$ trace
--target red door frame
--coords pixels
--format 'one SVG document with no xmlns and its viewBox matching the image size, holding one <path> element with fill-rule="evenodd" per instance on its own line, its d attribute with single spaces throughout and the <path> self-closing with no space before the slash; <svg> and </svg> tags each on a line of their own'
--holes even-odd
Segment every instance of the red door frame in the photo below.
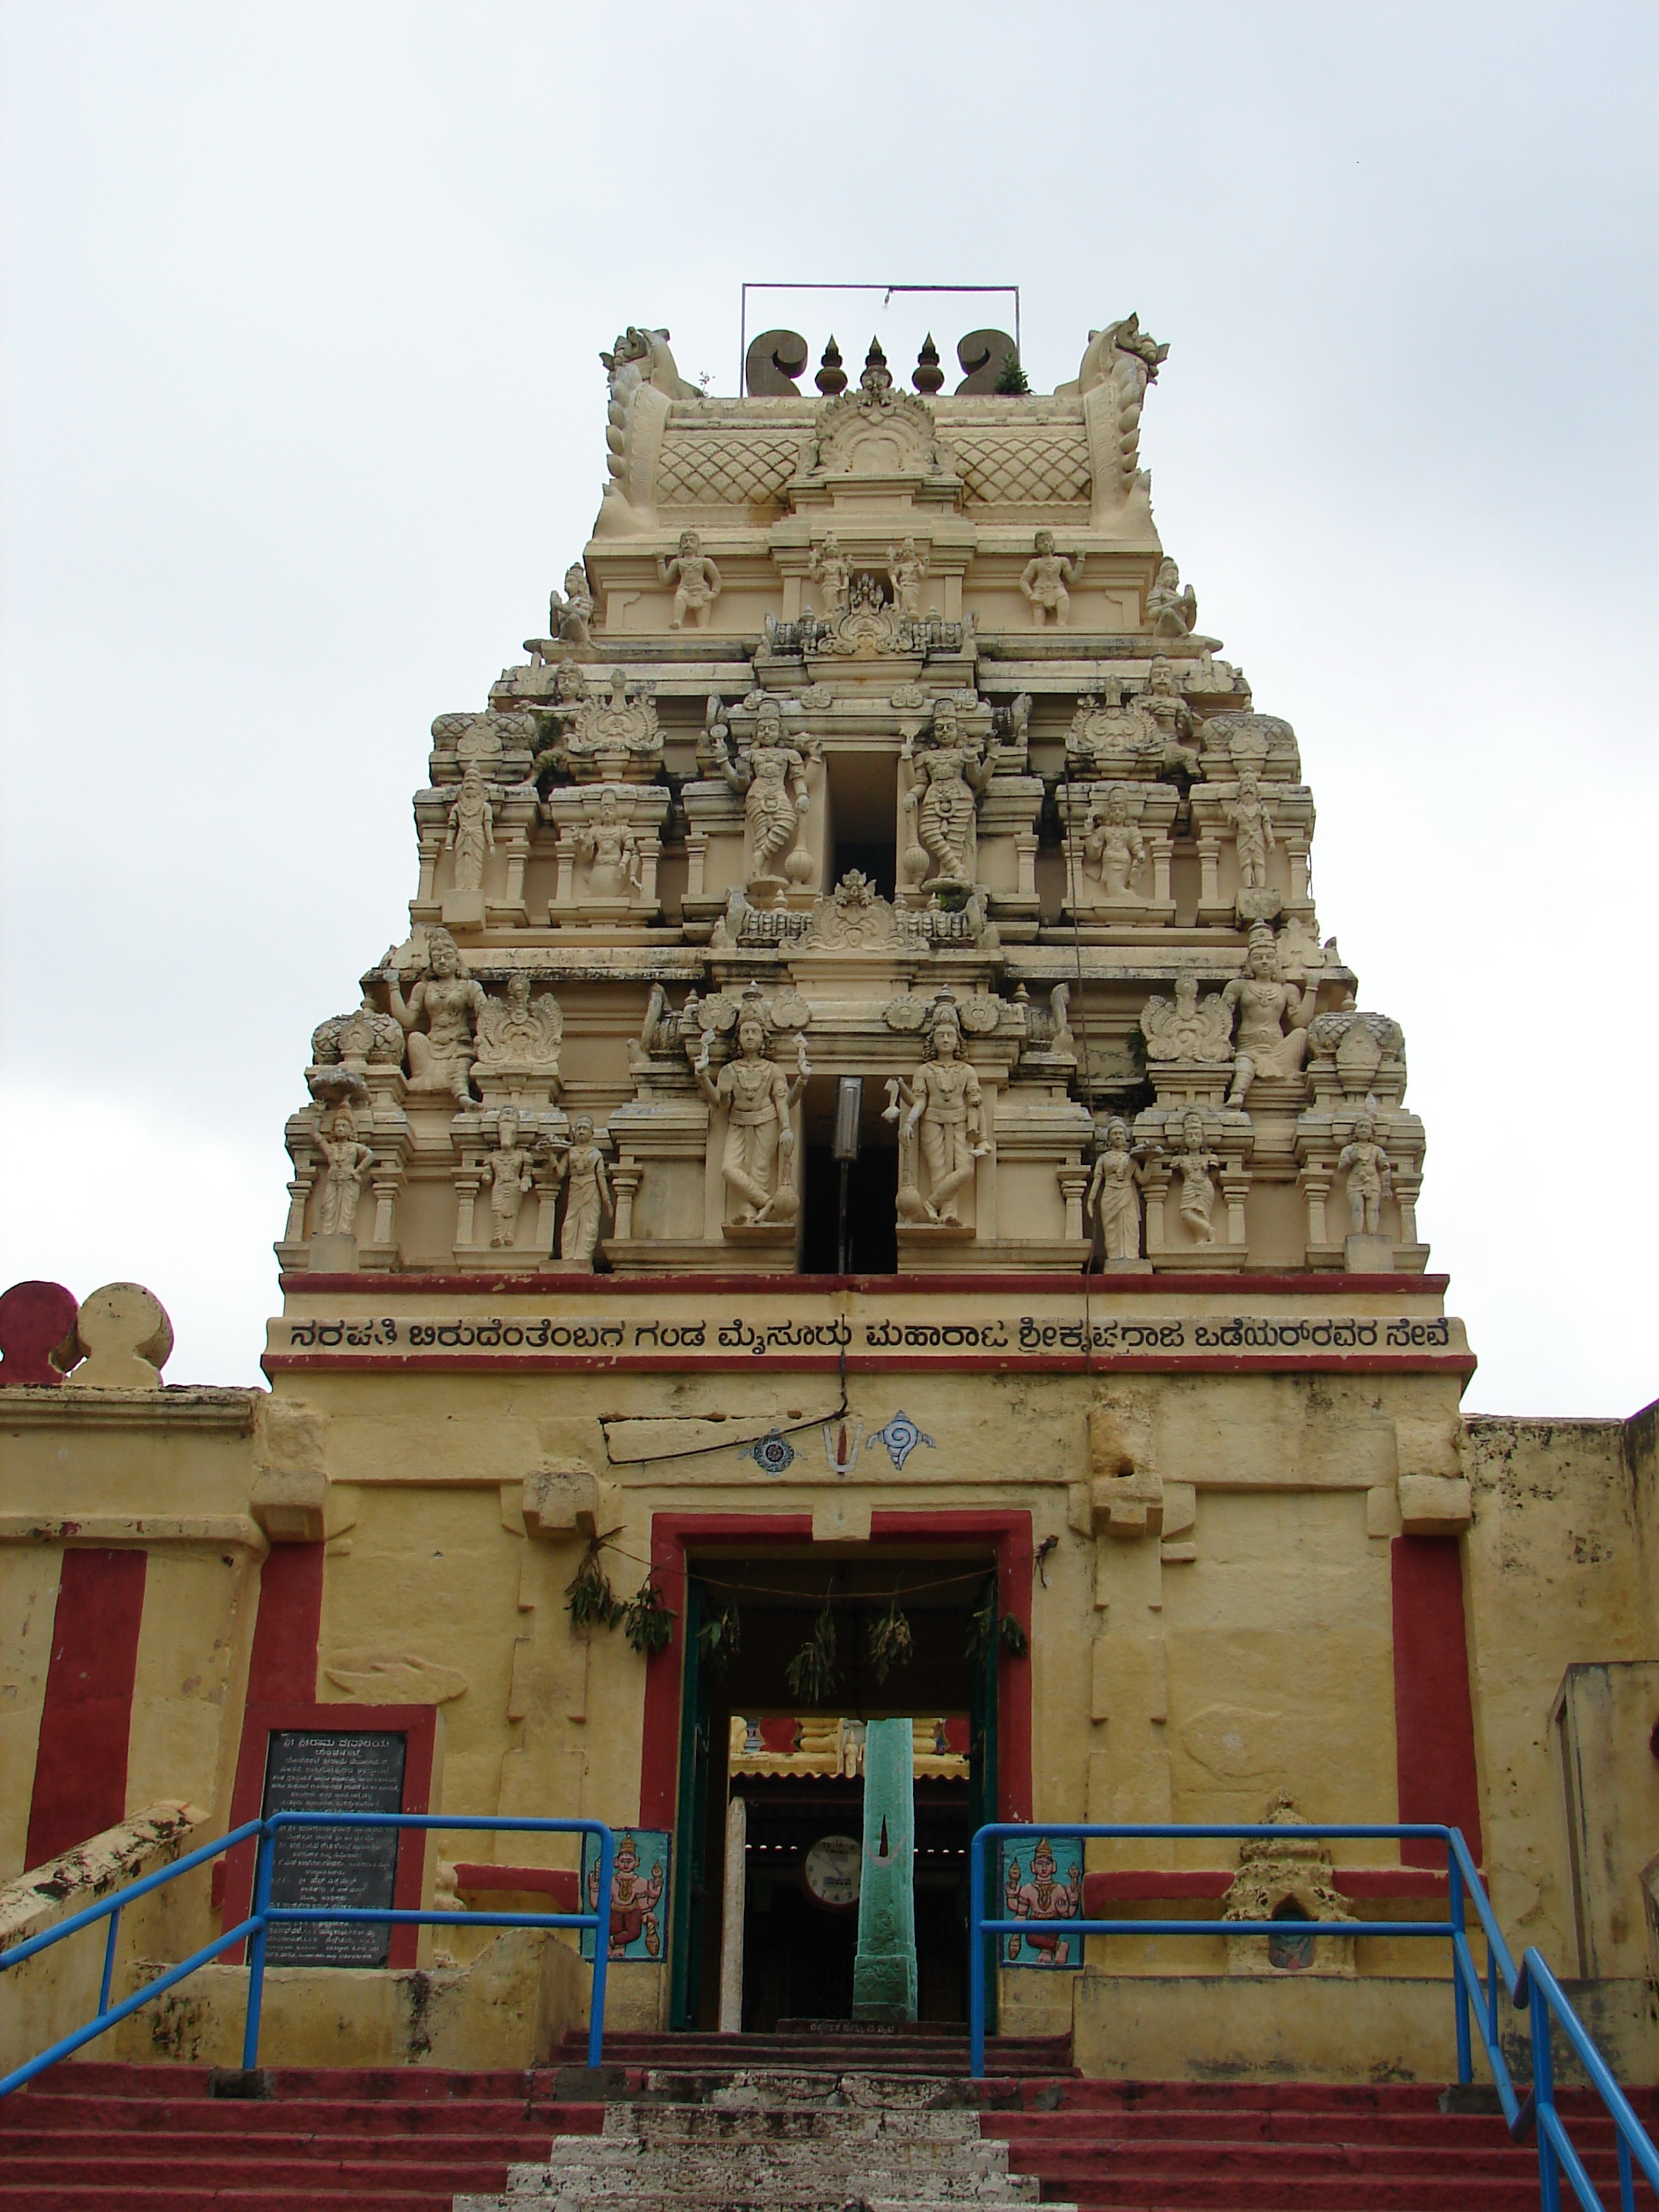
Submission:
<svg viewBox="0 0 1659 2212">
<path fill-rule="evenodd" d="M 1024 1508 L 953 1511 L 876 1511 L 872 1516 L 871 1541 L 921 1546 L 942 1542 L 989 1541 L 996 1556 L 999 1618 L 1012 1613 L 1025 1634 L 1026 1651 L 1000 1650 L 998 1691 L 998 1816 L 1006 1822 L 1032 1820 L 1031 1601 L 1034 1552 L 1030 1512 Z M 676 1827 L 684 1653 L 683 1617 L 688 1547 L 702 1541 L 768 1546 L 811 1541 L 811 1515 L 657 1512 L 652 1518 L 651 1570 L 676 1617 L 669 1642 L 648 1659 L 643 1718 L 639 1820 L 641 1827 Z"/>
</svg>

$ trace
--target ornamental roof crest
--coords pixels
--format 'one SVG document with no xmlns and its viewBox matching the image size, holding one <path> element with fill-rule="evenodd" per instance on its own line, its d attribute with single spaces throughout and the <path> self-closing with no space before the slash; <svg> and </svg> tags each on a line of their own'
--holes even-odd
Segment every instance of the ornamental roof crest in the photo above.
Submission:
<svg viewBox="0 0 1659 2212">
<path fill-rule="evenodd" d="M 588 695 L 574 714 L 574 726 L 563 748 L 569 771 L 577 781 L 651 781 L 661 764 L 662 740 L 654 702 L 643 689 L 629 694 L 623 670 L 613 670 L 609 691 Z"/>
<path fill-rule="evenodd" d="M 880 348 L 873 343 L 858 389 L 821 402 L 815 413 L 816 443 L 808 474 L 882 476 L 939 473 L 945 465 L 936 435 L 933 410 L 921 398 L 895 389 Z"/>
</svg>

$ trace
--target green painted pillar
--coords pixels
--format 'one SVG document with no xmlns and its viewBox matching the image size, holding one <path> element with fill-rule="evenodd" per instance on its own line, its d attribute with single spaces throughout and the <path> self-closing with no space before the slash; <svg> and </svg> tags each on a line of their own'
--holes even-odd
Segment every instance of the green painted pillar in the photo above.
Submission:
<svg viewBox="0 0 1659 2212">
<path fill-rule="evenodd" d="M 870 1721 L 866 1732 L 862 1864 L 852 2013 L 855 2020 L 910 2022 L 917 2019 L 917 1978 L 914 1890 L 915 1834 L 913 1723 L 908 1717 Z"/>
</svg>

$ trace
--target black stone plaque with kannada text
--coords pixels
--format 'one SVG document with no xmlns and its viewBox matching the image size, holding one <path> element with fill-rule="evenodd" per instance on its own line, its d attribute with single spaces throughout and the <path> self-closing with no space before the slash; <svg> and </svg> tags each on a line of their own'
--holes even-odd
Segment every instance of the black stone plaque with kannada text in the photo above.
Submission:
<svg viewBox="0 0 1659 2212">
<path fill-rule="evenodd" d="M 284 1811 L 395 1813 L 400 1811 L 408 1738 L 401 1731 L 295 1729 L 271 1731 L 268 1745 L 264 1810 L 266 1814 Z M 281 1829 L 275 1838 L 270 1902 L 276 1906 L 389 1908 L 393 1905 L 399 1833 L 395 1828 L 331 1827 Z M 271 1964 L 384 1966 L 388 1960 L 392 1929 L 388 1923 L 344 1922 L 275 1922 L 268 1931 L 266 1957 Z"/>
</svg>

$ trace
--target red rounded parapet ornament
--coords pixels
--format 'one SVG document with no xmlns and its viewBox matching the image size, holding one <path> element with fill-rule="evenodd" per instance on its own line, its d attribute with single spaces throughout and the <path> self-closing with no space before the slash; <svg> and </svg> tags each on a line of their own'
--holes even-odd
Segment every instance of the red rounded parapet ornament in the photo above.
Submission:
<svg viewBox="0 0 1659 2212">
<path fill-rule="evenodd" d="M 26 1280 L 14 1285 L 0 1294 L 0 1387 L 19 1385 L 60 1386 L 65 1379 L 65 1369 L 81 1357 L 76 1344 L 78 1302 L 70 1291 L 58 1284 L 43 1280 Z M 54 1352 L 62 1355 L 62 1365 L 53 1364 Z"/>
</svg>

